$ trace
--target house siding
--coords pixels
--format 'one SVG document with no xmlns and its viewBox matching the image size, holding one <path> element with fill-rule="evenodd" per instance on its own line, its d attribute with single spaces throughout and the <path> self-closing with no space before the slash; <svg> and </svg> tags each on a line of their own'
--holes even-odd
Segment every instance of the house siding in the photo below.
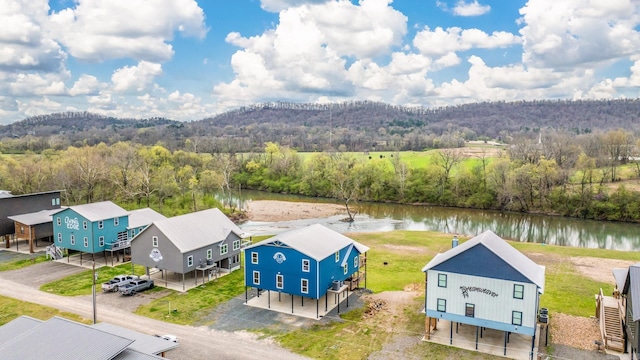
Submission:
<svg viewBox="0 0 640 360">
<path fill-rule="evenodd" d="M 490 278 L 433 270 L 427 270 L 427 287 L 426 312 L 428 316 L 518 333 L 533 335 L 537 319 L 537 313 L 538 287 L 534 284 L 500 279 Z M 522 325 L 518 326 L 512 324 L 512 311 L 522 311 Z M 523 299 L 516 299 L 513 295 L 515 284 L 523 285 Z M 467 303 L 476 305 L 474 317 L 465 317 L 465 307 Z M 438 286 L 438 274 L 447 274 L 447 288 Z M 437 299 L 446 299 L 446 312 L 437 312 Z M 463 294 L 463 287 L 466 288 L 466 298 Z"/>
<path fill-rule="evenodd" d="M 53 191 L 42 193 L 21 195 L 5 198 L 0 198 L 0 236 L 14 233 L 14 221 L 9 219 L 8 216 L 26 214 L 46 210 L 60 209 L 60 191 Z"/>
<path fill-rule="evenodd" d="M 99 230 L 98 221 L 91 222 L 86 218 L 69 207 L 57 213 L 52 216 L 53 222 L 53 228 L 54 242 L 57 246 L 69 249 L 90 253 L 96 253 L 104 251 L 110 244 L 117 241 L 118 237 L 118 233 L 126 232 L 128 224 L 128 216 L 124 216 L 118 217 L 118 226 L 114 225 L 113 218 L 103 219 L 103 228 Z M 84 237 L 89 238 L 89 245 L 85 247 L 83 241 Z M 100 247 L 99 238 L 104 235 L 104 245 Z M 58 234 L 62 234 L 62 242 L 58 242 Z M 71 238 L 72 234 L 75 238 L 75 244 L 71 244 Z M 87 229 L 84 229 L 83 223 L 87 221 Z M 58 225 L 58 219 L 60 219 L 60 225 Z"/>
</svg>

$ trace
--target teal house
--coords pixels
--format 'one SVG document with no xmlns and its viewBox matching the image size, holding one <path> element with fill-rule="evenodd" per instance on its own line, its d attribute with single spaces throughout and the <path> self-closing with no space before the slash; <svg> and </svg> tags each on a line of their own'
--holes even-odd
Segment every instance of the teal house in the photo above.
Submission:
<svg viewBox="0 0 640 360">
<path fill-rule="evenodd" d="M 94 254 L 112 249 L 114 244 L 128 242 L 129 212 L 109 201 L 73 206 L 62 209 L 52 215 L 54 240 L 56 246 L 65 249 Z"/>
</svg>

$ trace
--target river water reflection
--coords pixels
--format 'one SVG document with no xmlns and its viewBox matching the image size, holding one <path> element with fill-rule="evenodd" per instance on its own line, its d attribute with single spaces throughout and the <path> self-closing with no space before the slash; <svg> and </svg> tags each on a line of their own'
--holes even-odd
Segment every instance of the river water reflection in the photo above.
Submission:
<svg viewBox="0 0 640 360">
<path fill-rule="evenodd" d="M 507 213 L 493 211 L 392 204 L 359 203 L 356 221 L 351 223 L 341 221 L 345 216 L 336 216 L 324 219 L 313 219 L 273 223 L 255 222 L 250 221 L 242 225 L 243 230 L 257 234 L 273 234 L 289 229 L 320 222 L 341 233 L 356 232 L 374 232 L 400 230 L 425 230 L 474 236 L 487 230 L 491 230 L 503 238 L 518 241 L 578 247 L 636 251 L 640 250 L 640 224 L 586 220 L 533 214 Z M 334 202 L 312 198 L 248 191 L 243 191 L 240 201 L 251 200 L 274 200 L 289 201 Z"/>
</svg>

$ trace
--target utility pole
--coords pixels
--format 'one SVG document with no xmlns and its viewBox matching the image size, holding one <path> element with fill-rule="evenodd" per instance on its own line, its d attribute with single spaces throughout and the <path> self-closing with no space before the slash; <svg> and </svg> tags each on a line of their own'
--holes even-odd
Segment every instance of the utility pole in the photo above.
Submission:
<svg viewBox="0 0 640 360">
<path fill-rule="evenodd" d="M 93 312 L 93 324 L 96 324 L 97 322 L 96 300 L 96 283 L 97 275 L 95 271 L 95 259 L 94 259 L 92 268 L 93 274 L 92 296 Z"/>
</svg>

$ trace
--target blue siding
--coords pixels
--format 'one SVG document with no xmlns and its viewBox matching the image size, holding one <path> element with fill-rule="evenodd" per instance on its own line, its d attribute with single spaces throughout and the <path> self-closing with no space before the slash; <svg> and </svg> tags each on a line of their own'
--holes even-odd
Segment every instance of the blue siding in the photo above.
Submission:
<svg viewBox="0 0 640 360">
<path fill-rule="evenodd" d="M 343 281 L 358 270 L 355 261 L 359 254 L 355 247 L 348 246 L 340 250 L 340 256 L 338 261 L 335 260 L 335 253 L 319 262 L 301 253 L 295 249 L 281 246 L 269 245 L 260 245 L 245 250 L 245 285 L 266 290 L 275 291 L 317 299 L 323 296 L 332 285 L 333 280 Z M 301 291 L 301 282 L 303 278 L 308 280 L 309 293 L 304 295 Z M 276 278 L 278 274 L 283 276 L 284 282 L 283 290 L 276 287 Z M 253 271 L 260 271 L 260 285 L 253 283 Z M 309 272 L 302 272 L 302 263 L 303 259 L 309 260 Z M 258 253 L 258 264 L 252 264 L 252 256 L 253 252 Z M 344 269 L 342 265 L 347 254 L 347 274 L 344 274 Z M 283 260 L 283 258 L 275 255 L 279 253 L 283 255 L 285 260 L 278 264 L 277 259 Z"/>
<path fill-rule="evenodd" d="M 96 253 L 101 252 L 107 248 L 110 243 L 117 241 L 118 233 L 125 232 L 128 226 L 128 216 L 123 216 L 118 218 L 118 226 L 114 225 L 113 218 L 103 220 L 103 229 L 98 229 L 98 221 L 92 222 L 82 216 L 72 209 L 66 209 L 53 215 L 53 223 L 54 241 L 57 246 L 69 249 L 90 253 Z M 104 235 L 104 245 L 100 247 L 99 238 Z M 84 247 L 84 237 L 88 237 L 88 246 Z M 71 244 L 72 234 L 75 238 L 75 244 Z M 58 234 L 61 234 L 62 240 L 60 243 Z M 83 229 L 85 221 L 87 225 L 87 229 Z M 58 225 L 58 219 L 60 219 L 60 225 Z"/>
<path fill-rule="evenodd" d="M 483 277 L 507 280 L 526 283 L 532 283 L 532 282 L 498 256 L 481 244 L 479 244 L 434 267 L 433 270 Z"/>
</svg>

